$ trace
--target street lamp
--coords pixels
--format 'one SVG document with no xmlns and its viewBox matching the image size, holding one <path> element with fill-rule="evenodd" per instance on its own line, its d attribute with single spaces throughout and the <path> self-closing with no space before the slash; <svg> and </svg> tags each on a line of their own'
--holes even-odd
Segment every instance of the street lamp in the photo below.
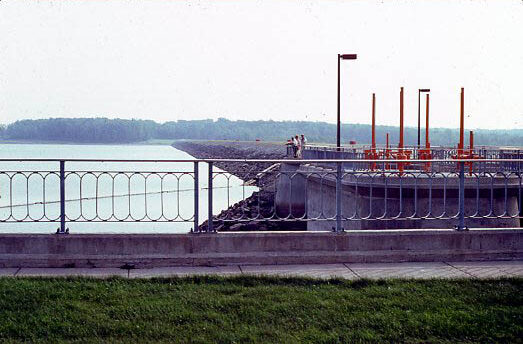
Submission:
<svg viewBox="0 0 523 344">
<path fill-rule="evenodd" d="M 357 54 L 338 54 L 338 71 L 337 92 L 337 150 L 339 151 L 341 146 L 340 133 L 341 122 L 340 119 L 340 61 L 343 60 L 353 60 L 357 59 Z"/>
<path fill-rule="evenodd" d="M 419 89 L 418 92 L 418 130 L 417 141 L 418 149 L 420 146 L 420 94 L 422 93 L 426 93 L 430 92 L 430 89 Z"/>
</svg>

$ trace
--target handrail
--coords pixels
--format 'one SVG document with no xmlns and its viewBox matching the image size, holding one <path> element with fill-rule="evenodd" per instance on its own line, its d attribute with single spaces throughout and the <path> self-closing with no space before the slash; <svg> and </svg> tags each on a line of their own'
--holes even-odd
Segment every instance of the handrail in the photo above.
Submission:
<svg viewBox="0 0 523 344">
<path fill-rule="evenodd" d="M 67 233 L 66 223 L 75 222 L 192 222 L 194 232 L 220 230 L 218 224 L 215 228 L 212 222 L 279 221 L 336 222 L 335 231 L 343 231 L 342 223 L 349 221 L 399 220 L 458 219 L 457 230 L 466 229 L 464 219 L 510 219 L 514 221 L 523 218 L 521 207 L 523 196 L 523 158 L 517 159 L 488 158 L 472 159 L 450 156 L 445 159 L 386 160 L 374 159 L 74 159 L 0 159 L 0 163 L 11 162 L 49 163 L 44 168 L 49 170 L 51 163 L 56 163 L 56 171 L 36 170 L 23 172 L 24 164 L 7 164 L 4 170 L 0 167 L 0 190 L 5 194 L 0 222 L 60 222 L 58 233 Z M 274 172 L 268 184 L 276 190 L 276 183 L 287 184 L 279 188 L 281 200 L 266 198 L 267 212 L 260 211 L 261 195 L 257 195 L 258 206 L 245 202 L 240 205 L 241 213 L 227 213 L 221 217 L 213 212 L 213 189 L 225 187 L 228 207 L 231 187 L 229 181 L 234 172 L 246 177 L 245 171 L 233 167 L 226 172 L 213 168 L 214 163 L 252 164 L 249 174 L 256 179 L 263 179 L 267 169 L 262 164 L 273 165 L 281 162 L 282 169 Z M 300 213 L 290 199 L 308 186 L 299 184 L 300 179 L 306 183 L 319 181 L 320 191 L 311 189 L 319 200 L 319 204 L 311 204 L 311 209 Z M 363 194 L 359 200 L 364 207 L 342 210 L 348 203 L 342 190 L 347 187 L 354 187 L 354 195 Z M 442 171 L 427 170 L 396 169 L 399 163 L 411 164 L 442 163 Z M 207 230 L 200 227 L 200 192 L 206 188 L 207 197 L 202 200 L 207 204 Z M 325 208 L 323 202 L 328 190 L 336 191 L 335 217 Z M 190 185 L 193 191 L 194 208 L 186 212 L 185 207 L 191 203 L 190 196 L 178 197 L 182 188 Z M 108 171 L 114 166 L 106 165 L 100 167 L 99 163 L 129 163 L 121 169 L 135 168 L 135 171 Z M 159 165 L 161 171 L 150 171 L 150 165 L 138 167 L 137 163 L 173 163 L 173 165 Z M 377 172 L 367 167 L 369 163 L 383 164 L 383 170 Z M 149 208 L 147 202 L 152 194 L 157 195 L 157 205 Z M 70 168 L 71 163 L 97 163 L 96 166 L 87 166 Z M 74 203 L 65 204 L 72 201 L 66 189 L 80 195 Z M 199 174 L 199 165 L 207 164 L 207 169 L 205 178 Z M 425 197 L 423 202 L 430 204 L 428 209 L 422 209 L 417 197 Z M 459 208 L 454 214 L 450 199 L 457 199 Z M 471 166 L 465 178 L 465 164 L 483 167 L 475 171 Z M 241 201 L 245 201 L 246 183 L 242 183 Z M 58 212 L 47 206 L 52 203 L 61 205 Z M 306 191 L 301 201 L 306 202 L 312 193 Z M 181 169 L 175 163 L 186 163 L 191 167 Z M 12 197 L 15 190 L 21 190 L 21 197 Z M 384 209 L 382 215 L 377 216 L 376 211 L 380 206 Z M 15 202 L 20 199 L 27 201 L 20 207 Z M 409 211 L 406 207 L 410 201 L 415 205 Z M 482 215 L 478 209 L 486 207 L 487 213 Z M 440 207 L 442 211 L 434 212 L 432 205 Z M 316 162 L 320 167 L 329 164 L 327 169 L 316 168 Z M 514 170 L 507 173 L 502 169 L 508 167 Z M 495 212 L 498 206 L 503 210 L 501 214 Z M 128 198 L 122 200 L 119 194 L 125 194 Z M 291 165 L 301 165 L 300 170 Z M 226 185 L 212 183 L 223 181 Z M 144 197 L 134 197 L 137 192 Z M 26 169 L 34 169 L 30 164 Z M 7 167 L 16 171 L 6 171 Z"/>
<path fill-rule="evenodd" d="M 400 162 L 411 163 L 442 162 L 450 162 L 457 163 L 462 162 L 466 163 L 503 162 L 523 162 L 523 158 L 519 159 L 510 158 L 506 159 L 499 159 L 501 158 L 491 159 L 484 158 L 478 159 L 463 159 L 459 158 L 451 159 L 433 159 L 429 160 L 417 159 L 390 159 L 386 160 L 382 159 L 191 159 L 156 159 L 152 160 L 144 159 L 77 159 L 73 158 L 53 159 L 33 159 L 0 159 L 0 163 L 3 162 L 58 162 L 62 161 L 71 162 L 113 162 L 117 163 L 124 162 L 162 163 L 186 163 L 203 162 L 207 163 L 224 162 L 257 163 L 286 163 L 293 162 L 316 163 L 367 163 L 371 162 L 386 163 L 396 163 Z"/>
<path fill-rule="evenodd" d="M 507 146 L 509 145 L 501 146 L 477 145 L 476 144 L 475 149 L 500 150 L 513 150 L 511 149 L 519 150 L 523 149 L 522 147 L 518 146 Z M 337 150 L 336 144 L 323 144 L 307 143 L 304 149 L 325 148 Z M 339 147 L 342 149 L 357 149 L 365 147 L 371 148 L 371 143 L 364 143 L 366 144 L 343 145 Z M 432 143 L 430 148 L 438 150 L 445 149 L 451 150 L 452 149 L 457 149 L 457 147 L 432 145 Z M 403 149 L 422 149 L 426 147 L 414 145 L 405 145 Z M 376 148 L 386 148 L 386 144 L 376 144 Z M 394 148 L 391 145 L 390 148 Z"/>
</svg>

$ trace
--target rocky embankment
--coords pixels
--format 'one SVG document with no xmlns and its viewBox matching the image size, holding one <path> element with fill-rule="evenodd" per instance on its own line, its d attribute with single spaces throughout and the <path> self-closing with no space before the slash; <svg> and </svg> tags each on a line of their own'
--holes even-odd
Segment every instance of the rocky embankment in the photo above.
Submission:
<svg viewBox="0 0 523 344">
<path fill-rule="evenodd" d="M 251 221 L 247 220 L 257 217 L 269 218 L 274 214 L 275 184 L 279 167 L 273 163 L 220 162 L 216 162 L 215 166 L 234 175 L 242 180 L 258 187 L 259 191 L 247 198 L 233 205 L 215 217 L 215 226 L 218 231 L 256 231 L 291 230 L 305 229 L 305 223 L 277 221 Z M 171 145 L 175 148 L 183 151 L 198 159 L 284 159 L 286 155 L 286 147 L 284 143 L 248 142 L 220 141 L 176 141 Z M 200 226 L 203 230 L 207 228 L 207 220 Z M 239 221 L 230 221 L 236 219 Z"/>
<path fill-rule="evenodd" d="M 283 144 L 259 142 L 212 141 L 175 141 L 172 146 L 187 153 L 196 158 L 201 159 L 284 159 L 286 155 L 286 146 Z M 248 181 L 256 178 L 256 175 L 273 165 L 272 163 L 255 163 L 233 162 L 218 162 L 214 165 L 236 176 L 244 181 Z M 267 183 L 271 182 L 266 175 L 262 180 L 256 182 L 257 186 L 262 187 L 258 183 Z"/>
</svg>

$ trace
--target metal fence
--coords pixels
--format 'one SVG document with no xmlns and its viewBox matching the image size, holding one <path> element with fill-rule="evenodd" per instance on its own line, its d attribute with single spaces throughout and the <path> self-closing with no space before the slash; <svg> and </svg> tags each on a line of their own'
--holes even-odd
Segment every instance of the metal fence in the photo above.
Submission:
<svg viewBox="0 0 523 344">
<path fill-rule="evenodd" d="M 453 226 L 460 230 L 478 226 L 520 227 L 522 215 L 522 159 L 492 159 L 472 160 L 455 159 L 413 160 L 310 159 L 304 160 L 243 160 L 225 159 L 201 160 L 120 160 L 73 159 L 69 160 L 3 159 L 0 163 L 0 222 L 59 222 L 59 233 L 68 232 L 67 223 L 90 222 L 176 222 L 192 223 L 192 232 L 215 232 L 220 224 L 228 223 L 305 222 L 310 229 L 342 231 L 353 228 L 437 228 Z M 235 171 L 225 171 L 215 168 L 222 163 L 247 165 L 251 181 L 234 182 Z M 2 169 L 2 163 L 30 164 L 43 163 L 52 168 Z M 100 168 L 89 170 L 78 168 L 83 163 L 95 164 Z M 221 210 L 234 205 L 236 211 L 220 211 L 216 205 L 217 198 L 221 200 Z M 140 170 L 132 169 L 138 162 L 155 168 Z M 106 168 L 112 163 L 128 166 L 126 170 Z M 402 172 L 397 168 L 400 162 L 408 165 Z M 261 164 L 277 166 L 271 169 L 259 168 Z M 272 198 L 264 198 L 263 192 L 273 194 Z M 202 219 L 212 218 L 202 227 Z M 257 189 L 252 186 L 257 185 L 261 191 L 253 194 Z M 427 162 L 431 164 L 430 170 L 425 168 Z M 500 165 L 511 168 L 497 169 Z"/>
<path fill-rule="evenodd" d="M 56 169 L 42 170 L 34 169 L 20 170 L 0 170 L 0 222 L 60 222 L 60 230 L 65 231 L 65 222 L 185 222 L 194 220 L 198 212 L 182 213 L 180 206 L 182 200 L 181 193 L 194 192 L 194 187 L 187 188 L 181 187 L 181 181 L 190 180 L 191 186 L 198 177 L 198 171 L 176 170 L 145 170 L 137 171 L 132 169 L 134 163 L 154 162 L 141 160 L 48 160 L 26 159 L 15 161 L 21 165 L 45 163 L 46 167 L 56 166 Z M 66 167 L 71 163 L 92 163 L 106 165 L 114 162 L 127 164 L 130 170 L 67 170 Z M 148 206 L 152 198 L 158 198 L 156 210 Z M 165 207 L 169 196 L 173 196 L 169 205 L 169 210 Z M 4 160 L 0 162 L 14 162 L 15 160 Z"/>
<path fill-rule="evenodd" d="M 401 162 L 395 161 L 375 162 L 374 170 L 354 168 L 360 161 L 342 162 L 333 162 L 327 167 L 323 161 L 320 166 L 312 164 L 302 169 L 309 172 L 291 175 L 294 179 L 301 174 L 304 178 L 305 189 L 314 191 L 305 194 L 304 213 L 309 221 L 336 220 L 335 230 L 343 230 L 342 222 L 346 221 L 351 229 L 372 228 L 446 228 L 454 226 L 458 229 L 465 229 L 465 218 L 472 227 L 520 227 L 522 196 L 522 177 L 519 171 L 504 171 L 498 172 L 488 171 L 484 168 L 475 168 L 474 164 L 495 163 L 500 161 L 473 162 L 469 160 L 459 160 L 450 164 L 446 161 L 432 161 L 431 164 L 445 166 L 438 172 L 419 170 L 408 170 L 400 171 L 394 166 Z M 350 226 L 350 221 L 357 222 L 357 226 Z M 383 164 L 388 164 L 388 168 L 381 168 Z M 472 164 L 472 170 L 465 164 Z M 351 168 L 345 168 L 346 163 Z"/>
<path fill-rule="evenodd" d="M 458 148 L 442 147 L 434 147 L 427 149 L 411 146 L 399 150 L 393 147 L 387 148 L 382 145 L 378 145 L 375 151 L 382 158 L 378 160 L 393 160 L 392 153 L 401 151 L 407 153 L 411 162 L 405 167 L 412 170 L 426 170 L 426 161 L 435 160 L 444 160 L 430 166 L 430 171 L 435 172 L 452 171 L 459 152 Z M 461 151 L 476 157 L 481 163 L 472 165 L 476 172 L 519 171 L 523 170 L 523 150 L 509 147 L 503 148 L 498 148 L 485 146 L 481 146 L 473 149 L 465 149 Z M 331 145 L 306 145 L 302 153 L 302 158 L 310 160 L 327 159 L 335 159 L 360 160 L 343 166 L 354 169 L 364 169 L 370 166 L 366 157 L 365 151 L 371 150 L 371 147 L 367 145 L 356 145 L 353 147 L 344 146 L 339 148 Z M 288 144 L 287 149 L 287 155 L 290 159 L 293 155 L 292 147 Z M 380 168 L 385 169 L 385 164 L 382 163 Z M 431 156 L 428 160 L 422 157 Z M 421 160 L 421 162 L 416 162 L 413 160 Z"/>
<path fill-rule="evenodd" d="M 484 146 L 480 146 L 473 149 L 463 149 L 462 151 L 474 156 L 479 160 L 492 159 L 498 161 L 488 164 L 485 162 L 475 165 L 477 169 L 482 168 L 485 170 L 500 171 L 498 170 L 513 171 L 521 171 L 523 167 L 520 162 L 523 161 L 523 150 L 510 147 L 500 148 Z M 364 152 L 372 149 L 367 145 L 359 145 L 352 147 L 343 146 L 339 148 L 331 145 L 308 145 L 303 148 L 302 158 L 315 160 L 320 159 L 354 159 L 363 161 L 367 160 Z M 459 151 L 457 148 L 443 147 L 432 147 L 428 149 L 411 146 L 400 149 L 408 154 L 410 160 L 426 160 L 422 156 L 430 156 L 430 160 L 448 160 L 448 164 L 452 163 L 458 155 Z M 375 150 L 379 156 L 392 158 L 391 152 L 399 152 L 398 148 L 391 147 L 387 148 L 379 144 Z M 288 144 L 287 149 L 287 155 L 290 159 L 293 155 L 292 147 Z M 411 169 L 423 168 L 424 164 L 417 165 L 413 163 Z M 433 166 L 441 167 L 445 165 L 441 163 Z M 356 165 L 364 168 L 366 165 Z M 386 160 L 382 158 L 379 160 Z"/>
</svg>

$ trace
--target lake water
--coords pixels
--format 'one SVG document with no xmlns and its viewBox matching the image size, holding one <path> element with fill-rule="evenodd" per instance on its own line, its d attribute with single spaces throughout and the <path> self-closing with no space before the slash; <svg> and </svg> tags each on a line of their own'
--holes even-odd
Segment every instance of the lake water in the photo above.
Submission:
<svg viewBox="0 0 523 344">
<path fill-rule="evenodd" d="M 72 233 L 176 233 L 187 232 L 193 227 L 194 201 L 194 162 L 175 163 L 66 162 L 66 215 L 69 220 L 66 225 Z M 6 162 L 1 159 L 98 159 L 195 160 L 192 156 L 167 145 L 66 145 L 44 144 L 1 144 L 0 149 L 0 232 L 9 233 L 54 233 L 59 226 L 60 204 L 59 162 Z M 213 167 L 213 213 L 217 214 L 229 206 L 249 196 L 258 189 L 252 186 L 244 186 L 242 180 Z M 206 163 L 199 163 L 199 224 L 207 219 L 208 167 Z M 48 218 L 59 222 L 45 222 Z M 30 222 L 32 218 L 41 222 Z"/>
</svg>

